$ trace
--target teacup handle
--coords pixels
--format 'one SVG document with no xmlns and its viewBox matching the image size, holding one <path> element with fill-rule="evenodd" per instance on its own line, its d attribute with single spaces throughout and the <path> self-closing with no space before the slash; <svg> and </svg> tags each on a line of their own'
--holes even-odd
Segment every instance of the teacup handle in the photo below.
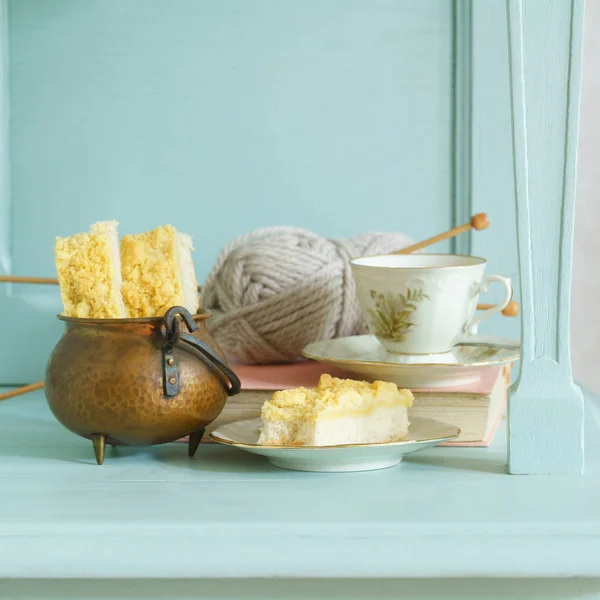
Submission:
<svg viewBox="0 0 600 600">
<path fill-rule="evenodd" d="M 501 312 L 508 305 L 512 298 L 513 294 L 513 288 L 510 278 L 500 275 L 490 275 L 483 278 L 479 288 L 479 294 L 488 292 L 490 283 L 495 281 L 501 283 L 505 290 L 505 295 L 501 302 L 490 308 L 482 312 L 470 320 L 463 328 L 464 333 L 468 335 L 476 335 L 478 326 L 481 322 Z"/>
</svg>

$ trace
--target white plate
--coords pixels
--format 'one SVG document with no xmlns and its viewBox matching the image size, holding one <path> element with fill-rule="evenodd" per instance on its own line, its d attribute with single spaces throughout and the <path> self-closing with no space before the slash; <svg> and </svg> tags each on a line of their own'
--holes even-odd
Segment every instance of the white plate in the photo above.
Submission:
<svg viewBox="0 0 600 600">
<path fill-rule="evenodd" d="M 403 441 L 375 444 L 361 444 L 319 447 L 293 446 L 264 446 L 257 443 L 260 432 L 261 418 L 225 424 L 214 430 L 209 437 L 214 441 L 267 457 L 271 464 L 284 469 L 304 471 L 331 472 L 346 472 L 382 469 L 398 465 L 405 455 L 434 446 L 440 443 L 456 438 L 461 432 L 457 427 L 428 418 L 414 418 L 411 422 L 407 437 Z"/>
<path fill-rule="evenodd" d="M 485 336 L 473 336 L 456 345 L 451 352 L 437 355 L 404 355 L 388 353 L 373 335 L 360 335 L 315 342 L 305 347 L 302 353 L 304 357 L 332 365 L 347 372 L 357 374 L 368 380 L 378 379 L 393 382 L 405 388 L 426 388 L 449 387 L 473 383 L 481 377 L 482 370 L 490 367 L 518 360 L 520 353 L 520 344 L 518 340 Z M 467 345 L 472 342 L 479 345 Z"/>
</svg>

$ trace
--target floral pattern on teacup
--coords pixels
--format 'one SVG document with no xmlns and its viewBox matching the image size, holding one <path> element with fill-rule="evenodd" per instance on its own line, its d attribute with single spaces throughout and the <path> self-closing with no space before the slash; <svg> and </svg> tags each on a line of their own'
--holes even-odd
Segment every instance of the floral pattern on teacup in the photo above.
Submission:
<svg viewBox="0 0 600 600">
<path fill-rule="evenodd" d="M 428 295 L 421 289 L 413 289 L 407 288 L 406 294 L 398 293 L 393 295 L 390 291 L 386 294 L 370 289 L 369 293 L 375 304 L 375 308 L 369 308 L 368 313 L 371 318 L 370 323 L 373 332 L 377 337 L 394 342 L 402 342 L 406 339 L 406 335 L 415 324 L 410 320 L 412 315 L 417 308 L 417 303 L 430 299 Z"/>
</svg>

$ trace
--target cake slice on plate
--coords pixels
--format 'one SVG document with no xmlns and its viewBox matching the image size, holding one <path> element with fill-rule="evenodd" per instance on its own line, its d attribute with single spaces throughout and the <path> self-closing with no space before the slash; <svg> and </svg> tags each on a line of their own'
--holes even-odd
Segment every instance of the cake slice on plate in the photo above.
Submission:
<svg viewBox="0 0 600 600">
<path fill-rule="evenodd" d="M 176 305 L 185 307 L 191 314 L 195 314 L 199 307 L 198 287 L 192 257 L 193 244 L 190 236 L 179 232 L 172 225 L 164 225 L 145 233 L 124 236 L 121 242 L 122 293 L 128 316 L 135 318 L 163 316 L 168 309 Z"/>
<path fill-rule="evenodd" d="M 121 295 L 121 277 L 117 225 L 117 221 L 102 221 L 91 226 L 89 233 L 81 233 L 68 237 L 56 238 L 54 246 L 55 261 L 63 306 L 63 315 L 70 317 L 85 318 L 124 318 L 126 314 Z"/>
<path fill-rule="evenodd" d="M 262 428 L 258 443 L 264 445 L 327 446 L 353 444 L 385 443 L 403 440 L 408 432 L 409 424 L 407 409 L 412 406 L 413 396 L 411 390 L 399 389 L 395 383 L 378 381 L 372 383 L 335 378 L 323 373 L 316 388 L 299 387 L 275 392 L 270 400 L 265 402 L 261 410 Z"/>
</svg>

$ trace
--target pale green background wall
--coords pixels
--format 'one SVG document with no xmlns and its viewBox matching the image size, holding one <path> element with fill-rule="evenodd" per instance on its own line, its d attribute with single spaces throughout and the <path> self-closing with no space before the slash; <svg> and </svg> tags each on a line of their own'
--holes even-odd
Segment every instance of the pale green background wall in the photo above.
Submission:
<svg viewBox="0 0 600 600">
<path fill-rule="evenodd" d="M 221 247 L 232 237 L 265 225 L 291 224 L 329 236 L 346 236 L 366 231 L 404 231 L 417 240 L 442 231 L 478 211 L 489 212 L 493 228 L 455 245 L 456 250 L 489 257 L 489 271 L 517 277 L 516 265 L 505 10 L 504 0 L 471 3 L 464 0 L 175 0 L 166 10 L 162 0 L 9 0 L 7 23 L 9 130 L 10 215 L 1 263 L 21 275 L 54 276 L 52 249 L 53 237 L 85 230 L 94 220 L 118 219 L 123 233 L 142 231 L 168 221 L 195 236 L 197 276 L 202 281 Z M 46 357 L 61 329 L 53 316 L 61 309 L 57 289 L 12 285 L 0 309 L 16 311 L 28 324 L 21 334 L 40 336 L 33 349 L 19 341 L 0 364 L 0 382 L 18 383 L 39 377 Z M 518 336 L 519 322 L 498 317 L 481 328 L 482 332 Z M 449 251 L 454 246 L 441 243 L 434 251 Z"/>
<path fill-rule="evenodd" d="M 420 1 L 312 0 L 297 2 L 273 0 L 177 1 L 167 11 L 162 0 L 57 1 L 21 0 L 10 2 L 10 81 L 12 116 L 11 141 L 15 270 L 25 273 L 50 273 L 54 267 L 50 249 L 54 235 L 69 235 L 97 219 L 118 218 L 124 232 L 140 231 L 169 220 L 196 238 L 198 275 L 203 276 L 227 238 L 263 225 L 294 224 L 328 235 L 342 236 L 370 229 L 401 229 L 419 238 L 450 225 L 451 45 L 451 3 L 446 0 Z"/>
</svg>

